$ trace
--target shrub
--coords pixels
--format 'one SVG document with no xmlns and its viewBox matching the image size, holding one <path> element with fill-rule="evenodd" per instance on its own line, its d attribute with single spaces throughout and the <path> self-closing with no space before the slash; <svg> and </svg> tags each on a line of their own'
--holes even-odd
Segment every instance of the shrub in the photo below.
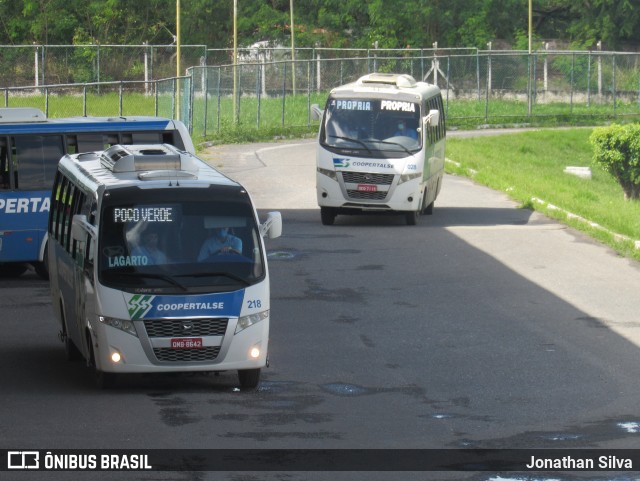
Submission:
<svg viewBox="0 0 640 481">
<path fill-rule="evenodd" d="M 608 127 L 595 128 L 589 139 L 594 149 L 594 162 L 615 178 L 622 188 L 626 199 L 640 199 L 640 124 L 633 124 L 623 125 L 613 124 Z"/>
</svg>

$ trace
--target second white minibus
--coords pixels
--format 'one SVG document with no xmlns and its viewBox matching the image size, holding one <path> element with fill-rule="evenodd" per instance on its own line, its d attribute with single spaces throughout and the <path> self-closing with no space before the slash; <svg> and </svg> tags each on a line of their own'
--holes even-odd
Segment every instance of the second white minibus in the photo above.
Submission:
<svg viewBox="0 0 640 481">
<path fill-rule="evenodd" d="M 328 98 L 320 127 L 317 157 L 316 190 L 323 225 L 332 225 L 337 214 L 356 214 L 366 212 L 392 212 L 404 214 L 409 225 L 416 224 L 419 214 L 432 214 L 434 203 L 443 184 L 446 130 L 441 92 L 437 86 L 417 81 L 409 75 L 375 73 L 361 77 L 358 81 L 333 89 Z"/>
<path fill-rule="evenodd" d="M 116 145 L 104 151 L 64 156 L 60 161 L 54 184 L 49 222 L 49 259 L 51 294 L 60 334 L 69 358 L 84 358 L 96 371 L 98 382 L 102 387 L 110 386 L 119 374 L 138 373 L 237 370 L 241 387 L 254 388 L 258 385 L 261 368 L 267 365 L 270 312 L 269 276 L 263 236 L 278 237 L 282 229 L 281 214 L 273 211 L 261 225 L 249 194 L 243 187 L 193 155 L 167 144 L 152 145 Z"/>
</svg>

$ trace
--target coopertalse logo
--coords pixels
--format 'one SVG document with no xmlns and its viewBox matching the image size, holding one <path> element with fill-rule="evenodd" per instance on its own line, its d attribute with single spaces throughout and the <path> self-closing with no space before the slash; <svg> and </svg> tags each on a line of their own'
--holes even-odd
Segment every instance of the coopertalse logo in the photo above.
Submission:
<svg viewBox="0 0 640 481">
<path fill-rule="evenodd" d="M 348 168 L 350 165 L 350 160 L 346 158 L 335 158 L 333 159 L 334 167 L 337 168 Z"/>
<path fill-rule="evenodd" d="M 40 465 L 39 456 L 40 458 L 40 453 L 37 451 L 8 451 L 7 466 L 8 469 L 39 469 Z"/>
<path fill-rule="evenodd" d="M 129 300 L 127 304 L 128 311 L 132 320 L 139 319 L 152 309 L 152 300 L 157 296 L 149 295 L 133 295 Z"/>
</svg>

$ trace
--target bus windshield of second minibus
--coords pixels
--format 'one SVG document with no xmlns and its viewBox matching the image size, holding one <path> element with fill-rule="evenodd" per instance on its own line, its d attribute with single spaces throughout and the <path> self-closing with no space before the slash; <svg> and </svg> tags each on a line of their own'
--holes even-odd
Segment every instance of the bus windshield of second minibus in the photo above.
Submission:
<svg viewBox="0 0 640 481">
<path fill-rule="evenodd" d="M 331 98 L 326 107 L 325 124 L 321 130 L 320 143 L 326 148 L 337 151 L 347 150 L 350 155 L 383 158 L 394 158 L 407 156 L 421 149 L 420 120 L 420 104 L 406 101 L 364 98 Z"/>
</svg>

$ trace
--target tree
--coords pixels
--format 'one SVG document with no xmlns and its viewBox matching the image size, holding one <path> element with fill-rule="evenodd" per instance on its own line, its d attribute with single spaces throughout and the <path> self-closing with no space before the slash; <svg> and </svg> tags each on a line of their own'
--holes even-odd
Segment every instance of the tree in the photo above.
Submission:
<svg viewBox="0 0 640 481">
<path fill-rule="evenodd" d="M 622 125 L 614 124 L 608 127 L 595 128 L 590 137 L 590 142 L 594 148 L 594 162 L 607 172 L 614 176 L 623 189 L 625 198 L 636 200 L 640 198 L 640 124 L 634 124 Z"/>
</svg>

